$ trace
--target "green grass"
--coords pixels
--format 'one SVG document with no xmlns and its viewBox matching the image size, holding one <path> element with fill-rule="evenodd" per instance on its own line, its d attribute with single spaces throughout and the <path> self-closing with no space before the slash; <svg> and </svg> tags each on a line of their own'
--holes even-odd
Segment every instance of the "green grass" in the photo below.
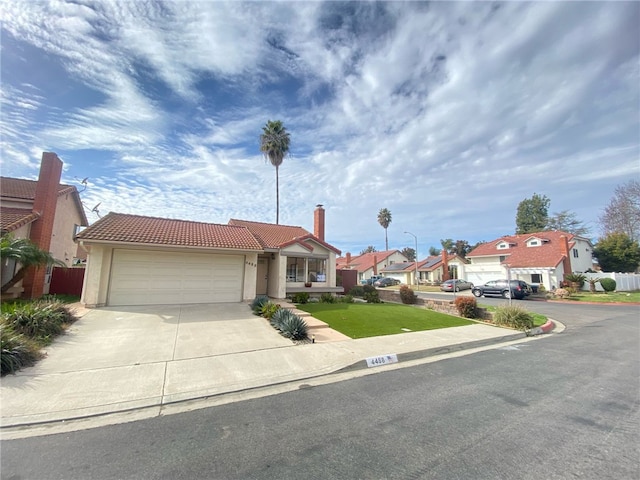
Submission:
<svg viewBox="0 0 640 480">
<path fill-rule="evenodd" d="M 404 305 L 387 303 L 379 304 L 366 304 L 362 303 L 344 304 L 332 304 L 313 303 L 296 306 L 298 309 L 308 312 L 314 317 L 328 324 L 331 328 L 344 334 L 354 339 L 403 333 L 407 331 L 420 331 L 468 325 L 475 323 L 469 320 L 437 312 Z"/>
<path fill-rule="evenodd" d="M 544 316 L 544 315 L 528 311 L 533 318 L 534 322 L 534 327 L 542 326 L 543 325 L 548 321 L 548 317 Z M 482 305 L 478 305 L 478 306 L 483 308 L 490 312 L 495 312 L 497 307 L 496 306 Z"/>
<path fill-rule="evenodd" d="M 588 302 L 609 303 L 640 303 L 640 292 L 636 291 L 632 292 L 613 292 L 607 293 L 601 292 L 593 293 L 580 291 L 582 292 L 571 295 L 567 300 Z"/>
</svg>

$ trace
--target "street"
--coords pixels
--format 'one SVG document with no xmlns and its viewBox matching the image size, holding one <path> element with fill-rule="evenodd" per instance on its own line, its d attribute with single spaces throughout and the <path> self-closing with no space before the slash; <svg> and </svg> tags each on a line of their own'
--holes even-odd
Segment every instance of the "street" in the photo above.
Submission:
<svg viewBox="0 0 640 480">
<path fill-rule="evenodd" d="M 149 479 L 281 479 L 285 478 L 342 479 L 514 479 L 640 479 L 639 365 L 640 353 L 639 310 L 637 306 L 582 306 L 526 301 L 526 307 L 565 322 L 567 331 L 541 339 L 464 356 L 353 379 L 272 396 L 131 423 L 76 432 L 1 442 L 2 479 L 105 479 L 126 478 Z"/>
</svg>

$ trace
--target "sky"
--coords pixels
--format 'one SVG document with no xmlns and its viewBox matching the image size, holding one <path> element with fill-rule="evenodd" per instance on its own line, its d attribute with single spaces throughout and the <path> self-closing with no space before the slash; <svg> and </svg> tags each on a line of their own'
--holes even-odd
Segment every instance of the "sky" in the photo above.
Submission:
<svg viewBox="0 0 640 480">
<path fill-rule="evenodd" d="M 64 162 L 63 183 L 78 185 L 91 224 L 109 211 L 226 224 L 230 218 L 276 223 L 276 169 L 260 154 L 259 137 L 267 120 L 282 120 L 291 137 L 290 154 L 279 169 L 281 223 L 313 230 L 313 210 L 318 203 L 326 209 L 326 240 L 344 253 L 356 254 L 370 245 L 385 250 L 385 232 L 376 220 L 380 209 L 387 208 L 393 216 L 388 232 L 389 249 L 416 248 L 421 259 L 443 239 L 466 240 L 471 244 L 514 233 L 517 204 L 536 193 L 551 199 L 549 214 L 569 209 L 590 228 L 591 239 L 601 235 L 598 219 L 617 186 L 640 176 L 640 2 L 334 2 L 48 1 L 0 0 L 1 175 L 36 180 L 43 150 L 56 152 Z"/>
</svg>

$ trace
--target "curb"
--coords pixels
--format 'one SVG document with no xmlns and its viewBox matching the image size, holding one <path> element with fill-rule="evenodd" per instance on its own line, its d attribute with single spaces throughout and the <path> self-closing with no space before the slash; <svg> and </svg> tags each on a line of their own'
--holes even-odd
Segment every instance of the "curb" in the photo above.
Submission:
<svg viewBox="0 0 640 480">
<path fill-rule="evenodd" d="M 545 324 L 539 327 L 537 327 L 528 331 L 527 331 L 526 335 L 529 336 L 534 336 L 542 334 L 550 333 L 555 327 L 555 323 L 551 320 L 548 320 Z"/>
</svg>

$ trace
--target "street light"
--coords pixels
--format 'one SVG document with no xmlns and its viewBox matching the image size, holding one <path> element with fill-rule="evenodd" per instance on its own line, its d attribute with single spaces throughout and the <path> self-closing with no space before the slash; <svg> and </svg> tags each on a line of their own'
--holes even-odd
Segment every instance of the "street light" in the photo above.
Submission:
<svg viewBox="0 0 640 480">
<path fill-rule="evenodd" d="M 417 240 L 417 236 L 410 232 L 406 231 L 403 233 L 411 235 L 414 237 L 415 243 L 415 280 L 417 286 L 418 284 L 418 259 Z"/>
</svg>

